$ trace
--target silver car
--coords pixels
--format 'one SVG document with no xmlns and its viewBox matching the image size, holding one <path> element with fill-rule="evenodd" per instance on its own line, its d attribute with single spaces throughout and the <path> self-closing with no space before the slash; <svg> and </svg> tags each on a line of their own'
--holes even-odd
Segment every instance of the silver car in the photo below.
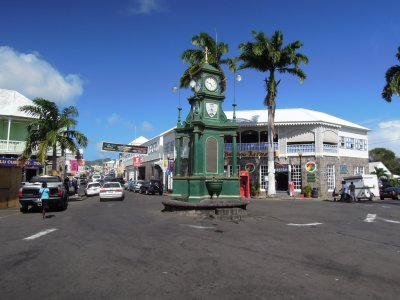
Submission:
<svg viewBox="0 0 400 300">
<path fill-rule="evenodd" d="M 140 188 L 144 181 L 145 180 L 137 180 L 133 185 L 133 191 L 135 192 L 139 192 Z"/>
</svg>

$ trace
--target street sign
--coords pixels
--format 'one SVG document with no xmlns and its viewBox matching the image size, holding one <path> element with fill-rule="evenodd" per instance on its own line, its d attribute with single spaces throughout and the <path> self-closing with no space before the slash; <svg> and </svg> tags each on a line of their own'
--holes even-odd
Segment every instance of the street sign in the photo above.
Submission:
<svg viewBox="0 0 400 300">
<path fill-rule="evenodd" d="M 121 144 L 112 143 L 106 142 L 102 142 L 102 151 L 118 152 L 122 152 L 140 154 L 147 154 L 147 147 L 141 146 L 137 146 Z"/>
</svg>

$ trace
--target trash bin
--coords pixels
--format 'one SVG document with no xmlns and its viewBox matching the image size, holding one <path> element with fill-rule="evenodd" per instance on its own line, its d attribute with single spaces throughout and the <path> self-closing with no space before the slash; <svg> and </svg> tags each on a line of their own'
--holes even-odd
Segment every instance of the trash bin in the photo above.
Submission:
<svg viewBox="0 0 400 300">
<path fill-rule="evenodd" d="M 318 188 L 313 188 L 312 191 L 312 198 L 318 198 Z"/>
</svg>

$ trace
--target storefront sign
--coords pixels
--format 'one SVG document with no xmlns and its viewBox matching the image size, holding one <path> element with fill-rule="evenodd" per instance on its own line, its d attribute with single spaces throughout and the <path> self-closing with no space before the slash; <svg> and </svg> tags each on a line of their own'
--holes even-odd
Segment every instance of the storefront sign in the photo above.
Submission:
<svg viewBox="0 0 400 300">
<path fill-rule="evenodd" d="M 316 180 L 316 175 L 313 173 L 309 174 L 307 174 L 307 182 L 310 183 L 314 183 Z"/>
<path fill-rule="evenodd" d="M 23 162 L 15 158 L 0 158 L 0 167 L 21 167 L 20 162 Z M 24 167 L 33 168 L 43 168 L 43 167 L 38 160 L 29 159 L 25 161 L 24 166 Z"/>
<path fill-rule="evenodd" d="M 255 170 L 255 165 L 252 163 L 247 163 L 245 166 L 245 170 L 249 172 L 250 173 L 254 172 Z"/>
<path fill-rule="evenodd" d="M 78 170 L 78 164 L 77 160 L 70 160 L 70 170 L 73 172 L 77 172 Z"/>
<path fill-rule="evenodd" d="M 136 168 L 137 167 L 141 166 L 142 160 L 142 158 L 140 157 L 134 157 L 133 160 L 133 164 Z"/>
<path fill-rule="evenodd" d="M 106 142 L 102 142 L 102 151 L 121 152 L 132 153 L 143 154 L 147 154 L 147 147 L 141 146 L 126 145 L 122 144 L 118 144 Z"/>
<path fill-rule="evenodd" d="M 275 172 L 280 173 L 287 173 L 288 171 L 288 165 L 286 164 L 276 164 L 275 167 Z"/>
<path fill-rule="evenodd" d="M 241 152 L 237 152 L 237 156 L 246 157 L 267 157 L 268 155 L 268 153 L 267 152 L 253 151 L 239 151 Z M 223 153 L 225 153 L 225 157 L 232 157 L 232 152 L 227 151 Z"/>
<path fill-rule="evenodd" d="M 306 171 L 312 173 L 316 171 L 317 169 L 317 164 L 314 162 L 310 161 L 306 163 L 305 166 Z"/>
</svg>

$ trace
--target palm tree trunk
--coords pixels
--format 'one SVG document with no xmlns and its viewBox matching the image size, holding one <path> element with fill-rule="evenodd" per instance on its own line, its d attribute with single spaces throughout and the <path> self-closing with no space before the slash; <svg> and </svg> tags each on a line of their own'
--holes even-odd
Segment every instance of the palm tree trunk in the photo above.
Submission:
<svg viewBox="0 0 400 300">
<path fill-rule="evenodd" d="M 273 120 L 271 108 L 268 108 L 268 161 L 268 195 L 275 195 L 276 193 L 275 179 L 274 158 L 274 153 L 273 132 L 272 128 L 273 124 Z"/>
<path fill-rule="evenodd" d="M 52 161 L 52 175 L 55 175 L 57 170 L 57 150 L 56 146 L 53 146 Z"/>
</svg>

